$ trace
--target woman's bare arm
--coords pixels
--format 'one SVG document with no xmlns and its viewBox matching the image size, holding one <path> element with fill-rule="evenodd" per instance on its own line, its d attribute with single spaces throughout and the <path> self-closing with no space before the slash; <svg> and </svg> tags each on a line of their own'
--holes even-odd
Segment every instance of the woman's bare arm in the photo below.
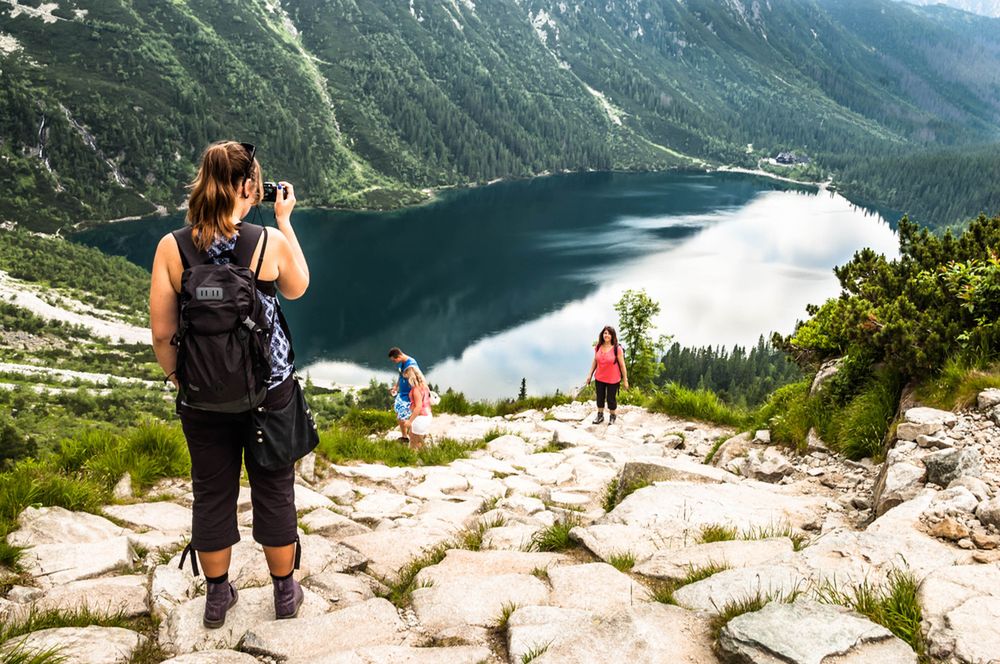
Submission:
<svg viewBox="0 0 1000 664">
<path fill-rule="evenodd" d="M 284 181 L 280 183 L 287 194 L 275 202 L 275 216 L 280 238 L 276 238 L 278 246 L 278 265 L 279 275 L 277 281 L 278 288 L 283 296 L 289 299 L 297 299 L 305 293 L 309 284 L 309 272 L 307 263 L 290 220 L 292 210 L 296 202 L 293 185 Z"/>
<path fill-rule="evenodd" d="M 153 350 L 159 364 L 165 375 L 170 376 L 172 381 L 177 384 L 175 375 L 177 350 L 171 343 L 178 328 L 177 294 L 174 289 L 170 274 L 169 264 L 174 256 L 179 263 L 179 251 L 173 237 L 169 234 L 162 238 L 157 248 L 153 262 L 149 309 Z"/>
<path fill-rule="evenodd" d="M 618 359 L 623 381 L 623 386 L 626 390 L 629 389 L 629 384 L 627 370 L 624 357 L 623 352 L 620 346 L 619 346 L 616 352 L 617 352 Z"/>
</svg>

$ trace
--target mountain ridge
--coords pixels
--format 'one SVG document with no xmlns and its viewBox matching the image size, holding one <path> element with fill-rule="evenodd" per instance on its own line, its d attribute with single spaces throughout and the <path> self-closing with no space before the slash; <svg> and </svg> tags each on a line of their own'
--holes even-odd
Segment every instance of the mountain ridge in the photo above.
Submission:
<svg viewBox="0 0 1000 664">
<path fill-rule="evenodd" d="M 132 216 L 181 205 L 199 152 L 208 141 L 227 135 L 256 142 L 267 176 L 295 179 L 309 204 L 380 209 L 423 200 L 422 189 L 566 170 L 654 169 L 711 164 L 755 165 L 758 159 L 789 148 L 805 152 L 825 171 L 838 174 L 859 160 L 904 159 L 926 150 L 956 150 L 996 142 L 1000 127 L 1000 50 L 989 38 L 994 21 L 940 8 L 923 8 L 880 0 L 802 0 L 653 3 L 586 0 L 573 5 L 545 0 L 456 1 L 416 0 L 405 4 L 379 0 L 232 0 L 222 3 L 100 2 L 69 0 L 32 7 L 12 0 L 0 12 L 0 87 L 10 92 L 0 104 L 0 174 L 14 184 L 0 204 L 0 218 L 50 232 L 82 220 Z M 965 216 L 995 204 L 978 185 Z M 934 208 L 924 206 L 930 225 L 955 221 L 930 218 Z"/>
</svg>

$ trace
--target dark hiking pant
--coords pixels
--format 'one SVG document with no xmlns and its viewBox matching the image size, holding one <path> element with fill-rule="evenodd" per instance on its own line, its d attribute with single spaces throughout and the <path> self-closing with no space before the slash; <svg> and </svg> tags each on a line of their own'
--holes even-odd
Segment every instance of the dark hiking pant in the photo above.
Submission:
<svg viewBox="0 0 1000 664">
<path fill-rule="evenodd" d="M 620 385 L 620 382 L 616 383 L 607 383 L 600 381 L 596 381 L 596 400 L 598 409 L 603 409 L 606 401 L 610 411 L 617 411 L 617 396 Z"/>
<path fill-rule="evenodd" d="M 297 517 L 294 500 L 294 465 L 275 471 L 266 470 L 257 464 L 248 449 L 254 439 L 250 412 L 234 414 L 207 412 L 179 404 L 178 410 L 192 461 L 192 478 L 194 498 L 191 549 L 209 552 L 224 549 L 240 541 L 237 519 L 237 505 L 242 467 L 245 461 L 250 487 L 253 515 L 253 539 L 265 546 L 279 547 L 294 543 L 297 538 Z M 292 395 L 292 377 L 269 391 L 266 403 L 270 406 L 282 406 Z"/>
</svg>

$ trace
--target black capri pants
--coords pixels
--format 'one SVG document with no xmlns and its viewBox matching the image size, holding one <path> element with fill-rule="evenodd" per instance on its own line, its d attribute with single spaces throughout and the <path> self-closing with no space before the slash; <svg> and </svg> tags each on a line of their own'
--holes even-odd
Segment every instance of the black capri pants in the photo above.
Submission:
<svg viewBox="0 0 1000 664">
<path fill-rule="evenodd" d="M 598 409 L 603 409 L 607 400 L 608 409 L 612 411 L 617 410 L 617 396 L 620 385 L 620 382 L 614 383 L 607 383 L 597 380 L 596 383 L 596 400 Z"/>
<path fill-rule="evenodd" d="M 242 467 L 245 460 L 250 487 L 253 516 L 253 539 L 265 546 L 282 547 L 297 541 L 297 517 L 294 499 L 294 465 L 274 472 L 258 466 L 247 447 L 253 440 L 251 412 L 231 414 L 202 411 L 179 403 L 178 410 L 191 457 L 193 493 L 194 497 L 191 550 L 211 552 L 227 548 L 240 541 L 237 518 L 237 507 Z M 269 391 L 265 403 L 271 407 L 282 407 L 291 397 L 294 378 L 290 377 Z"/>
</svg>

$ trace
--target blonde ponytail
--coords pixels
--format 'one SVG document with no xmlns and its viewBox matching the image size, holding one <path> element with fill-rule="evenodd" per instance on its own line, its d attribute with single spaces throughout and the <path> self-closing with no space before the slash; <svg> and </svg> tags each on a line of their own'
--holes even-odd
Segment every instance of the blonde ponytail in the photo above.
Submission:
<svg viewBox="0 0 1000 664">
<path fill-rule="evenodd" d="M 216 237 L 232 237 L 236 230 L 232 217 L 242 194 L 242 188 L 248 173 L 257 186 L 254 204 L 259 203 L 262 196 L 262 179 L 259 164 L 255 159 L 251 169 L 250 156 L 243 144 L 233 141 L 219 141 L 208 146 L 202 155 L 201 164 L 195 179 L 191 184 L 186 219 L 193 229 L 193 239 L 198 249 L 206 251 Z"/>
</svg>

